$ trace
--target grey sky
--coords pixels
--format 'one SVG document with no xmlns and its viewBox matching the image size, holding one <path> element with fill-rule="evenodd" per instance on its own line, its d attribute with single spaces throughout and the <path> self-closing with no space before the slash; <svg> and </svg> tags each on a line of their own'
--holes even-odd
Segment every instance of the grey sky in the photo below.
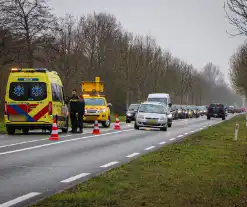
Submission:
<svg viewBox="0 0 247 207">
<path fill-rule="evenodd" d="M 228 78 L 228 66 L 229 58 L 237 47 L 244 42 L 244 37 L 238 37 L 232 38 L 226 33 L 226 29 L 232 29 L 225 17 L 223 6 L 224 0 L 136 0 L 78 0 L 50 0 L 51 5 L 58 16 L 62 16 L 67 13 L 71 13 L 75 16 L 79 16 L 83 14 L 102 11 L 114 14 L 121 23 L 125 29 L 136 34 L 149 34 L 156 38 L 158 44 L 167 49 L 174 55 L 179 57 L 185 61 L 192 64 L 199 69 L 203 67 L 208 62 L 212 62 L 220 67 L 226 78 Z"/>
</svg>

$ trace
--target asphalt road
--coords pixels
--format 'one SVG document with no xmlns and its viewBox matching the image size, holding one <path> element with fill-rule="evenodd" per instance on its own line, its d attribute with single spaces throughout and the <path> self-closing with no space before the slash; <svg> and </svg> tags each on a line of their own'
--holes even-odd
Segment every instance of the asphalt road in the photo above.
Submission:
<svg viewBox="0 0 247 207">
<path fill-rule="evenodd" d="M 206 120 L 206 116 L 198 118 L 174 121 L 172 128 L 168 128 L 168 131 L 150 130 L 144 129 L 138 130 L 134 130 L 133 124 L 129 124 L 121 123 L 121 130 L 117 131 L 113 130 L 113 124 L 111 129 L 101 129 L 101 135 L 92 135 L 92 128 L 86 128 L 83 134 L 60 134 L 60 141 L 49 141 L 49 134 L 34 133 L 27 135 L 18 135 L 10 136 L 6 135 L 0 136 L 0 199 L 1 207 L 16 206 L 23 206 L 28 205 L 36 201 L 84 180 L 124 163 L 141 155 L 170 143 L 175 142 L 181 139 L 185 136 L 207 128 L 223 121 L 219 119 Z M 229 115 L 227 119 L 233 116 Z"/>
</svg>

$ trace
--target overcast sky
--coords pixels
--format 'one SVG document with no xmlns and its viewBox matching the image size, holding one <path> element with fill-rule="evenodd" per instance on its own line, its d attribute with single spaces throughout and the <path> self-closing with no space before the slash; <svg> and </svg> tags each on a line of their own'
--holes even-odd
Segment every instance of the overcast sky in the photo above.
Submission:
<svg viewBox="0 0 247 207">
<path fill-rule="evenodd" d="M 67 12 L 77 16 L 94 12 L 108 12 L 114 14 L 122 24 L 124 28 L 136 34 L 151 35 L 156 38 L 158 44 L 167 49 L 174 55 L 191 64 L 200 69 L 208 62 L 212 62 L 220 67 L 221 71 L 225 73 L 225 77 L 228 78 L 228 65 L 230 57 L 238 46 L 243 43 L 244 37 L 239 37 L 231 38 L 226 32 L 226 30 L 233 29 L 226 19 L 224 11 L 222 7 L 225 0 L 120 0 L 50 0 L 51 5 L 58 16 L 64 16 Z"/>
</svg>

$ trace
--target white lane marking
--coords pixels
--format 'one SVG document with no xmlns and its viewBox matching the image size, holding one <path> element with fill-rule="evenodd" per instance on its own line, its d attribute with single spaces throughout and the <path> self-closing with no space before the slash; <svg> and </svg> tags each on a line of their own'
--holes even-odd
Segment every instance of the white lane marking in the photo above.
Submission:
<svg viewBox="0 0 247 207">
<path fill-rule="evenodd" d="M 64 143 L 69 142 L 80 140 L 93 138 L 96 137 L 109 135 L 116 134 L 123 132 L 129 131 L 133 131 L 135 129 L 126 129 L 128 130 L 123 130 L 119 131 L 111 132 L 98 135 L 95 135 L 83 137 L 75 138 L 67 140 L 66 140 L 55 142 L 50 143 L 41 145 L 37 145 L 32 147 L 19 149 L 18 150 L 8 151 L 0 153 L 0 155 L 12 154 L 13 153 L 25 151 L 35 149 L 49 146 L 53 145 L 60 144 Z"/>
<path fill-rule="evenodd" d="M 125 156 L 128 158 L 129 158 L 139 155 L 141 153 L 132 153 L 132 154 Z"/>
<path fill-rule="evenodd" d="M 21 202 L 25 201 L 26 200 L 41 194 L 41 193 L 36 192 L 32 192 L 30 193 L 29 193 L 25 195 L 19 197 L 9 201 L 2 204 L 0 204 L 1 207 L 9 207 Z"/>
<path fill-rule="evenodd" d="M 108 163 L 99 167 L 103 168 L 106 168 L 116 164 L 120 162 L 117 161 L 113 161 L 113 162 Z"/>
<path fill-rule="evenodd" d="M 41 141 L 47 140 L 50 138 L 44 138 L 46 139 L 33 140 L 27 141 L 16 143 L 5 145 L 1 145 L 0 148 L 3 148 L 13 146 L 24 144 L 29 143 Z"/>
<path fill-rule="evenodd" d="M 91 173 L 82 173 L 80 174 L 79 174 L 75 176 L 69 178 L 62 181 L 60 182 L 64 183 L 68 183 L 74 181 L 83 177 L 85 177 L 89 175 Z"/>
<path fill-rule="evenodd" d="M 188 133 L 183 133 L 186 135 L 188 135 Z"/>
<path fill-rule="evenodd" d="M 6 145 L 0 145 L 0 148 L 2 148 L 14 146 L 18 145 L 25 144 L 29 143 L 42 141 L 49 140 L 49 138 L 43 138 L 45 139 L 32 140 L 20 142 Z M 58 136 L 61 138 L 73 136 L 75 134 L 69 134 L 67 135 Z M 109 129 L 102 130 L 103 132 L 111 130 L 113 130 L 113 128 Z M 85 132 L 87 133 L 83 133 L 83 135 L 92 134 L 89 132 Z M 124 128 L 126 128 L 125 126 Z"/>
<path fill-rule="evenodd" d="M 172 139 L 168 139 L 172 141 L 173 140 L 175 140 L 175 138 L 170 138 Z"/>
<path fill-rule="evenodd" d="M 152 146 L 145 148 L 145 150 L 149 150 L 155 148 L 155 146 Z"/>
<path fill-rule="evenodd" d="M 0 145 L 0 148 L 4 148 L 18 145 L 29 143 L 42 141 L 49 140 L 49 138 L 46 138 L 42 139 L 34 140 L 19 142 L 20 143 L 16 143 L 5 145 Z M 72 136 L 72 134 L 70 135 L 58 136 L 61 138 L 68 137 Z M 92 134 L 90 133 L 84 133 L 84 135 L 87 134 Z"/>
<path fill-rule="evenodd" d="M 165 140 L 164 142 L 160 142 L 159 144 L 161 145 L 166 144 Z"/>
<path fill-rule="evenodd" d="M 189 131 L 192 133 L 194 133 L 194 131 Z"/>
<path fill-rule="evenodd" d="M 179 135 L 177 136 L 178 138 L 183 137 L 183 135 Z"/>
</svg>

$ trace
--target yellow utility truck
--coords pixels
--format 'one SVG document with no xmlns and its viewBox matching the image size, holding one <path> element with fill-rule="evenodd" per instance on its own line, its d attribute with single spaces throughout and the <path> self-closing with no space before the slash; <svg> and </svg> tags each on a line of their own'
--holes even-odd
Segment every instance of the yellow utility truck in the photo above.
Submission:
<svg viewBox="0 0 247 207">
<path fill-rule="evenodd" d="M 94 123 L 97 118 L 98 122 L 102 124 L 102 126 L 106 128 L 110 127 L 111 123 L 111 119 L 110 115 L 111 113 L 110 108 L 112 107 L 111 103 L 107 103 L 107 101 L 104 95 L 101 94 L 104 92 L 104 82 L 100 81 L 100 77 L 96 77 L 94 81 L 82 81 L 81 85 L 82 87 L 83 96 L 85 101 L 85 110 L 84 123 Z"/>
</svg>

